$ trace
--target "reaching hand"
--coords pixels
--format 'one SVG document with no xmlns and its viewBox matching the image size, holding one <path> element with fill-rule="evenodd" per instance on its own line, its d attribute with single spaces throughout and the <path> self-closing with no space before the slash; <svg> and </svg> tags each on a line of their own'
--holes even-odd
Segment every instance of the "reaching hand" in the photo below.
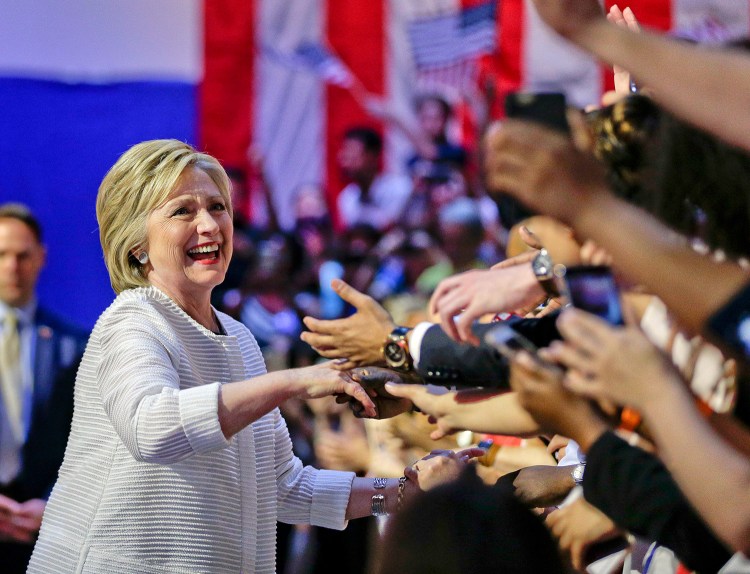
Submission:
<svg viewBox="0 0 750 574">
<path fill-rule="evenodd" d="M 309 331 L 301 333 L 301 339 L 309 344 L 323 357 L 341 360 L 337 364 L 338 369 L 347 370 L 360 366 L 379 364 L 383 363 L 382 348 L 389 334 L 396 326 L 388 312 L 371 297 L 360 292 L 341 280 L 336 279 L 330 284 L 340 297 L 357 309 L 356 313 L 346 318 L 335 320 L 321 320 L 306 316 L 303 320 Z"/>
<path fill-rule="evenodd" d="M 553 434 L 560 434 L 576 440 L 585 451 L 603 433 L 609 428 L 592 403 L 587 399 L 572 392 L 563 386 L 561 371 L 544 367 L 525 351 L 520 351 L 512 363 L 511 378 L 511 385 L 518 393 L 520 403 L 538 423 L 542 429 Z M 543 358 L 550 360 L 541 350 Z"/>
<path fill-rule="evenodd" d="M 565 377 L 565 386 L 572 391 L 591 398 L 608 400 L 620 405 L 627 405 L 640 409 L 670 383 L 680 384 L 682 377 L 667 356 L 651 343 L 637 327 L 613 327 L 598 317 L 576 309 L 564 311 L 556 323 L 566 342 L 555 342 L 545 352 L 545 356 L 564 365 L 569 369 Z"/>
<path fill-rule="evenodd" d="M 557 539 L 561 549 L 570 556 L 571 562 L 577 571 L 583 571 L 586 565 L 584 560 L 586 552 L 591 545 L 613 538 L 622 534 L 615 524 L 605 515 L 581 497 L 571 503 L 553 512 L 547 516 L 545 523 Z"/>
<path fill-rule="evenodd" d="M 591 153 L 578 149 L 572 139 L 547 128 L 530 122 L 506 120 L 501 127 L 496 127 L 488 133 L 485 144 L 486 152 L 485 164 L 488 188 L 509 193 L 530 207 L 565 222 L 571 222 L 581 215 L 584 207 L 608 191 L 604 168 Z M 570 114 L 569 118 L 574 134 L 586 129 L 578 115 Z"/>
<path fill-rule="evenodd" d="M 415 479 L 417 484 L 422 491 L 426 491 L 456 479 L 464 469 L 471 459 L 486 454 L 485 450 L 480 448 L 470 448 L 457 452 L 446 450 L 435 450 L 415 463 L 407 474 L 410 479 Z"/>
<path fill-rule="evenodd" d="M 360 384 L 367 392 L 377 407 L 377 419 L 386 419 L 412 410 L 413 405 L 410 400 L 390 394 L 385 388 L 386 383 L 393 383 L 400 384 L 404 382 L 400 374 L 392 370 L 375 367 L 365 367 L 354 369 L 351 373 L 352 379 Z M 348 400 L 350 406 L 356 417 L 365 417 L 365 411 L 362 404 L 356 401 Z"/>
<path fill-rule="evenodd" d="M 439 284 L 430 301 L 430 314 L 440 315 L 441 327 L 453 339 L 460 342 L 469 342 L 479 346 L 479 341 L 471 329 L 473 323 L 487 313 L 511 312 L 541 302 L 545 297 L 545 293 L 538 281 L 529 263 L 521 263 L 517 265 L 498 269 L 474 270 L 449 277 Z"/>
<path fill-rule="evenodd" d="M 332 362 L 328 362 L 321 364 L 303 368 L 289 370 L 289 374 L 294 377 L 293 383 L 298 390 L 297 395 L 304 399 L 312 399 L 335 395 L 345 395 L 359 403 L 365 416 L 373 418 L 377 416 L 376 406 L 363 387 L 352 379 L 349 373 L 338 370 Z"/>
<path fill-rule="evenodd" d="M 617 5 L 613 5 L 610 9 L 606 16 L 608 21 L 621 27 L 629 29 L 634 32 L 640 32 L 640 26 L 632 10 L 627 6 L 623 12 Z M 613 65 L 615 92 L 619 95 L 625 96 L 631 93 L 630 90 L 631 76 L 629 72 L 620 66 Z"/>
<path fill-rule="evenodd" d="M 485 389 L 466 389 L 459 391 L 445 391 L 438 394 L 425 385 L 410 385 L 388 384 L 387 391 L 393 396 L 408 400 L 419 408 L 421 412 L 429 416 L 431 422 L 437 425 L 437 429 L 430 434 L 430 439 L 439 440 L 448 435 L 461 430 L 466 430 L 465 423 L 460 423 L 457 419 L 461 418 L 460 411 L 463 403 L 478 401 L 496 396 L 501 393 L 494 391 L 489 391 Z"/>
</svg>

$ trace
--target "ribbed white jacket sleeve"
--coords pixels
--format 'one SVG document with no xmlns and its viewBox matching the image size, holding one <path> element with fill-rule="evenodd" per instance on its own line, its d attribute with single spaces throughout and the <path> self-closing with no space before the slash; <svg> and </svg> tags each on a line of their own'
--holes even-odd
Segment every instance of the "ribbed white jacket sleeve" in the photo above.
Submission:
<svg viewBox="0 0 750 574">
<path fill-rule="evenodd" d="M 160 330 L 158 313 L 148 306 L 126 304 L 107 316 L 101 330 L 102 360 L 98 367 L 97 382 L 103 407 L 117 433 L 133 457 L 139 461 L 168 464 L 183 460 L 195 454 L 221 449 L 229 445 L 221 430 L 218 418 L 218 404 L 219 382 L 181 390 L 178 369 L 179 355 L 176 349 L 169 350 L 164 342 L 163 331 L 161 341 L 156 335 Z"/>
<path fill-rule="evenodd" d="M 292 524 L 305 523 L 338 530 L 342 530 L 347 526 L 346 511 L 355 474 L 350 472 L 319 470 L 309 466 L 303 467 L 302 462 L 292 453 L 292 446 L 285 421 L 277 409 L 275 413 L 276 466 L 278 502 L 278 519 L 283 522 Z"/>
</svg>

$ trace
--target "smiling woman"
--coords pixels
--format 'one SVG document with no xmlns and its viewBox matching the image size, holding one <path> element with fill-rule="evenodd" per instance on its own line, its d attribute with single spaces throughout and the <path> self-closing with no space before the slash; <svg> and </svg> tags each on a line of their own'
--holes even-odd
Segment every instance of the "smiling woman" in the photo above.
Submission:
<svg viewBox="0 0 750 574">
<path fill-rule="evenodd" d="M 293 453 L 286 425 L 277 407 L 290 397 L 314 398 L 335 394 L 350 394 L 372 416 L 376 407 L 363 388 L 348 375 L 326 365 L 267 373 L 256 341 L 243 325 L 210 305 L 211 290 L 223 280 L 232 254 L 232 212 L 227 175 L 215 159 L 175 140 L 156 140 L 133 146 L 113 166 L 100 185 L 97 206 L 101 242 L 113 287 L 119 295 L 96 323 L 76 379 L 75 408 L 71 436 L 57 482 L 51 496 L 28 572 L 132 573 L 209 572 L 274 572 L 275 521 L 343 528 L 348 519 L 394 510 L 398 501 L 418 488 L 409 481 L 360 479 L 349 473 L 317 470 L 303 465 Z"/>
</svg>

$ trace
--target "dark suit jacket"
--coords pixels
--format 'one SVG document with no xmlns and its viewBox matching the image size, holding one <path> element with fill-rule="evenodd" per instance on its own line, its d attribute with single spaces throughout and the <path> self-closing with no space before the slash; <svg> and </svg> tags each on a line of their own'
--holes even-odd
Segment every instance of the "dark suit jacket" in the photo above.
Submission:
<svg viewBox="0 0 750 574">
<path fill-rule="evenodd" d="M 425 383 L 443 386 L 477 386 L 501 388 L 509 388 L 508 362 L 498 352 L 483 342 L 483 334 L 495 325 L 491 323 L 474 325 L 473 330 L 483 344 L 477 346 L 457 343 L 448 337 L 439 325 L 434 325 L 427 330 L 421 342 L 419 363 L 417 371 Z M 562 338 L 554 325 L 559 313 L 557 312 L 538 319 L 525 319 L 513 317 L 505 322 L 539 347 L 547 346 L 551 341 Z"/>
<path fill-rule="evenodd" d="M 22 452 L 22 464 L 20 473 L 13 483 L 3 490 L 16 500 L 22 501 L 32 498 L 47 498 L 56 480 L 66 446 L 73 413 L 73 394 L 76 371 L 88 338 L 86 332 L 39 307 L 32 322 L 36 329 L 33 402 L 29 431 Z"/>
</svg>

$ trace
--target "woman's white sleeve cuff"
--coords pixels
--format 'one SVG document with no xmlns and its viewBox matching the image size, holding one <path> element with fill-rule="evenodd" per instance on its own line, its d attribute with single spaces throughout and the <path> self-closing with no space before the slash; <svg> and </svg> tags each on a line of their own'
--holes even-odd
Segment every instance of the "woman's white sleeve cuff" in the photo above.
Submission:
<svg viewBox="0 0 750 574">
<path fill-rule="evenodd" d="M 316 475 L 313 491 L 310 515 L 310 523 L 315 526 L 338 530 L 342 530 L 347 526 L 346 511 L 351 493 L 352 485 L 355 474 L 351 472 L 346 472 L 326 470 L 319 470 Z"/>
<path fill-rule="evenodd" d="M 218 399 L 220 383 L 214 383 L 181 390 L 179 394 L 179 403 L 180 419 L 186 436 L 193 450 L 197 453 L 214 451 L 228 446 L 230 442 L 224 435 L 218 418 Z"/>
</svg>

